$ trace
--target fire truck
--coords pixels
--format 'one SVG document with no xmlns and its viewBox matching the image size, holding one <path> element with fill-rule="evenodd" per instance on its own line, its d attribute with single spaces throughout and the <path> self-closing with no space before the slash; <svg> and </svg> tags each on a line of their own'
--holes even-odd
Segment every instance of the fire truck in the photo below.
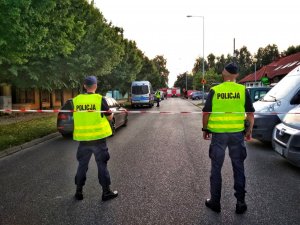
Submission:
<svg viewBox="0 0 300 225">
<path fill-rule="evenodd" d="M 167 96 L 170 97 L 180 97 L 181 93 L 180 88 L 174 87 L 172 88 L 167 89 Z"/>
</svg>

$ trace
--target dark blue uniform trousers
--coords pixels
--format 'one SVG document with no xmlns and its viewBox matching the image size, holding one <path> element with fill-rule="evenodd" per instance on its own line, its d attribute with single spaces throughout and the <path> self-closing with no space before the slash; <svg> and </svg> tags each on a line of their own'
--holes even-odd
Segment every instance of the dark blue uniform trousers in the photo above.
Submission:
<svg viewBox="0 0 300 225">
<path fill-rule="evenodd" d="M 210 184 L 211 200 L 215 202 L 220 202 L 221 196 L 222 180 L 221 171 L 225 156 L 225 151 L 227 147 L 228 147 L 232 165 L 234 178 L 234 186 L 235 194 L 234 194 L 238 201 L 244 201 L 246 191 L 245 190 L 244 160 L 246 159 L 247 155 L 246 149 L 244 141 L 244 136 L 243 132 L 239 132 L 235 133 L 213 133 L 211 142 L 209 150 L 209 156 L 211 160 L 211 169 Z"/>
<path fill-rule="evenodd" d="M 106 143 L 106 139 L 103 139 L 95 141 L 80 142 L 78 148 L 77 152 L 77 156 L 76 156 L 79 163 L 76 176 L 75 177 L 75 184 L 78 186 L 84 186 L 85 184 L 86 178 L 86 174 L 88 170 L 88 165 L 92 154 L 94 154 L 98 169 L 98 176 L 99 182 L 102 187 L 108 187 L 111 183 L 109 172 L 107 168 L 107 163 L 110 157 Z"/>
</svg>

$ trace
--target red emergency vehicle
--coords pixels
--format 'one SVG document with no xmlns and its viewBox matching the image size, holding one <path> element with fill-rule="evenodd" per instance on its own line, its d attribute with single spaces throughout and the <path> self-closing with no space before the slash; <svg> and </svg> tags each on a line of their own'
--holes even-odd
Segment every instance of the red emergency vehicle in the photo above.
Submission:
<svg viewBox="0 0 300 225">
<path fill-rule="evenodd" d="M 167 89 L 167 96 L 170 97 L 180 97 L 181 93 L 180 88 L 174 87 L 172 88 Z"/>
</svg>

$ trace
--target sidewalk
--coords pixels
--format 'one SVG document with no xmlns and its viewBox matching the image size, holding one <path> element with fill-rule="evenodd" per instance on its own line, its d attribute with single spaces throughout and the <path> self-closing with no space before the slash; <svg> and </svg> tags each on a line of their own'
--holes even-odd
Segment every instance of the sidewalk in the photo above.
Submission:
<svg viewBox="0 0 300 225">
<path fill-rule="evenodd" d="M 197 100 L 187 99 L 185 100 L 196 106 L 202 109 L 204 106 L 202 103 L 202 100 Z"/>
</svg>

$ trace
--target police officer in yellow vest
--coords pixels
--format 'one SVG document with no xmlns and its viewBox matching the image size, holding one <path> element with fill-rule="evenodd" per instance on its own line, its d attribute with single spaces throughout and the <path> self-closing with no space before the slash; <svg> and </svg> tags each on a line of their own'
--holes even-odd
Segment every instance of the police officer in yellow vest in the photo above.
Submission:
<svg viewBox="0 0 300 225">
<path fill-rule="evenodd" d="M 73 139 L 79 142 L 77 153 L 77 159 L 79 163 L 75 179 L 75 183 L 77 186 L 75 196 L 77 200 L 83 200 L 83 187 L 85 184 L 86 178 L 86 174 L 91 156 L 94 154 L 98 169 L 98 178 L 103 190 L 102 199 L 104 201 L 117 197 L 119 192 L 115 191 L 111 191 L 110 187 L 111 181 L 108 169 L 107 168 L 107 163 L 110 157 L 105 139 L 112 134 L 112 131 L 108 120 L 112 119 L 113 115 L 109 112 L 109 107 L 105 99 L 100 95 L 95 93 L 97 86 L 97 78 L 94 76 L 87 76 L 84 81 L 84 87 L 88 93 L 84 94 L 80 94 L 73 99 L 74 113 L 74 126 Z M 99 111 L 108 111 L 104 113 L 100 113 Z"/>
<path fill-rule="evenodd" d="M 159 103 L 160 101 L 161 95 L 159 90 L 157 90 L 155 94 L 156 99 L 157 103 L 157 107 L 159 107 Z"/>
<path fill-rule="evenodd" d="M 219 213 L 221 209 L 220 199 L 221 201 L 221 190 L 222 182 L 221 171 L 224 160 L 226 147 L 228 147 L 229 155 L 231 159 L 234 177 L 234 182 L 235 196 L 237 200 L 236 207 L 236 214 L 242 214 L 248 209 L 245 200 L 245 185 L 244 162 L 247 155 L 244 141 L 251 138 L 252 129 L 254 121 L 254 110 L 249 93 L 246 91 L 245 86 L 238 84 L 235 82 L 238 75 L 238 66 L 234 63 L 230 63 L 224 67 L 222 74 L 224 82 L 216 86 L 212 87 L 207 98 L 203 111 L 203 138 L 206 140 L 211 140 L 209 151 L 209 156 L 211 160 L 210 191 L 210 199 L 205 200 L 205 205 L 212 210 Z M 249 127 L 245 130 L 245 121 L 249 121 Z"/>
</svg>

